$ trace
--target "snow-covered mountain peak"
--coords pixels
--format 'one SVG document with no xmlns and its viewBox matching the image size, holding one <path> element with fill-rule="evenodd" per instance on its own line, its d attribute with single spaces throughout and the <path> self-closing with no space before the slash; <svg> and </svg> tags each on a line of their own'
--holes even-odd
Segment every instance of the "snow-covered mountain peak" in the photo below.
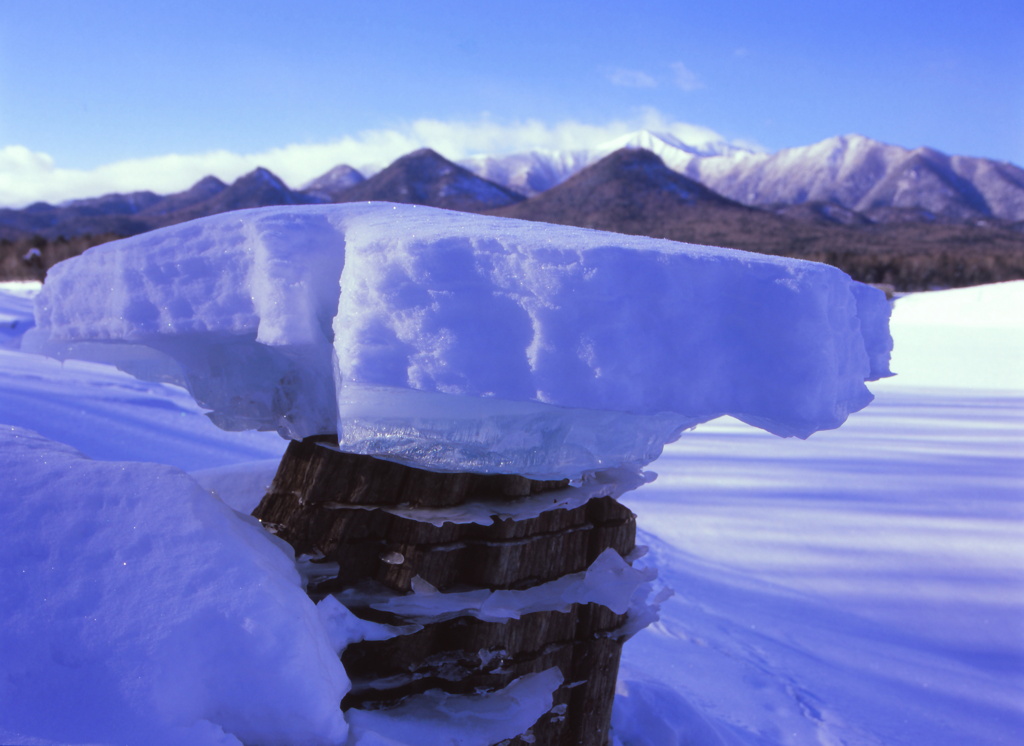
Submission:
<svg viewBox="0 0 1024 746">
<path fill-rule="evenodd" d="M 648 150 L 658 155 L 669 168 L 685 175 L 691 175 L 696 169 L 691 165 L 695 160 L 710 159 L 728 162 L 754 155 L 758 151 L 730 143 L 709 129 L 693 126 L 684 131 L 668 132 L 643 129 L 625 134 L 588 149 L 554 151 L 539 149 L 502 156 L 480 155 L 464 159 L 459 163 L 482 177 L 503 185 L 523 195 L 531 196 L 551 188 L 583 169 L 624 148 Z"/>
<path fill-rule="evenodd" d="M 636 149 L 644 149 L 653 152 L 668 147 L 686 151 L 697 155 L 697 149 L 685 143 L 679 139 L 667 133 L 658 133 L 647 130 L 639 130 L 613 139 L 598 146 L 597 150 L 603 151 L 608 150 L 612 152 L 625 148 Z"/>
<path fill-rule="evenodd" d="M 689 144 L 670 134 L 642 130 L 616 138 L 605 143 L 591 151 L 589 162 L 594 163 L 613 153 L 623 149 L 641 149 L 649 151 L 659 156 L 666 166 L 675 171 L 685 174 L 695 159 L 699 159 L 712 155 L 720 155 L 721 147 L 710 153 L 706 150 Z"/>
<path fill-rule="evenodd" d="M 906 150 L 897 146 L 892 146 L 858 134 L 847 134 L 827 138 L 814 144 L 783 149 L 769 158 L 792 165 L 801 162 L 819 168 L 831 169 L 844 165 L 848 167 L 869 158 L 881 156 L 883 160 L 893 160 L 906 154 Z"/>
<path fill-rule="evenodd" d="M 856 133 L 849 133 L 841 135 L 833 136 L 822 141 L 816 145 L 827 146 L 847 150 L 869 147 L 880 146 L 885 146 L 886 144 L 863 135 Z"/>
<path fill-rule="evenodd" d="M 695 163 L 691 175 L 722 194 L 749 205 L 768 204 L 801 204 L 807 202 L 829 202 L 856 209 L 861 199 L 908 154 L 905 149 L 885 144 L 857 134 L 848 134 L 828 138 L 812 145 L 783 149 L 772 155 L 759 154 L 738 160 L 725 168 L 711 159 Z"/>
<path fill-rule="evenodd" d="M 322 191 L 329 194 L 338 193 L 365 180 L 364 176 L 357 170 L 346 164 L 341 164 L 305 184 L 302 188 L 305 191 Z"/>
<path fill-rule="evenodd" d="M 639 130 L 605 142 L 596 148 L 595 152 L 610 153 L 623 148 L 645 149 L 664 157 L 663 152 L 680 151 L 692 156 L 709 157 L 723 155 L 732 155 L 739 152 L 750 153 L 752 150 L 734 145 L 720 137 L 702 133 L 694 133 L 691 137 L 684 139 L 671 133 L 646 130 Z"/>
</svg>

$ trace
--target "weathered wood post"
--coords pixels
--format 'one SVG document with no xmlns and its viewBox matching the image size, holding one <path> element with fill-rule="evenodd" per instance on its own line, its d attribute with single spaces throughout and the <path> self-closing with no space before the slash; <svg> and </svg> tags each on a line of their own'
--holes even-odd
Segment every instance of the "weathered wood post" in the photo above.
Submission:
<svg viewBox="0 0 1024 746">
<path fill-rule="evenodd" d="M 411 593 L 422 580 L 440 592 L 529 589 L 585 571 L 609 548 L 625 559 L 636 549 L 634 515 L 609 495 L 577 498 L 566 505 L 567 481 L 536 481 L 513 475 L 433 472 L 331 449 L 329 436 L 290 443 L 272 486 L 254 514 L 301 555 L 317 555 L 334 565 L 329 576 L 314 579 L 307 590 L 316 600 L 326 594 L 360 589 L 346 605 L 365 619 L 396 624 L 419 622 L 420 631 L 386 640 L 349 645 L 342 658 L 354 686 L 342 705 L 347 708 L 382 707 L 434 687 L 457 695 L 498 690 L 524 675 L 557 668 L 563 677 L 550 709 L 518 742 L 602 746 L 607 743 L 625 616 L 599 603 L 571 603 L 563 610 L 528 610 L 517 618 L 483 621 L 467 609 L 424 617 L 381 610 L 381 598 Z M 514 514 L 521 505 L 521 519 L 495 517 L 485 523 L 453 523 L 450 508 L 473 504 L 500 506 L 503 513 Z"/>
</svg>

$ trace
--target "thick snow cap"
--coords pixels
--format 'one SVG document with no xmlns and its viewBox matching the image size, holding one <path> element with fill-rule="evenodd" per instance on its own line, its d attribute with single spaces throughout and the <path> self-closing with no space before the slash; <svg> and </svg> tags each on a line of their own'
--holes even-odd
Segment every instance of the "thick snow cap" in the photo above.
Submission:
<svg viewBox="0 0 1024 746">
<path fill-rule="evenodd" d="M 782 436 L 801 436 L 837 426 L 872 399 L 863 382 L 889 375 L 889 306 L 883 295 L 827 265 L 662 240 L 385 203 L 260 208 L 226 213 L 96 247 L 53 268 L 36 302 L 37 326 L 25 346 L 54 355 L 106 360 L 142 377 L 181 381 L 224 429 L 274 429 L 291 438 L 338 431 L 342 448 L 435 469 L 510 472 L 542 477 L 575 476 L 593 469 L 646 464 L 683 430 L 726 413 Z"/>
</svg>

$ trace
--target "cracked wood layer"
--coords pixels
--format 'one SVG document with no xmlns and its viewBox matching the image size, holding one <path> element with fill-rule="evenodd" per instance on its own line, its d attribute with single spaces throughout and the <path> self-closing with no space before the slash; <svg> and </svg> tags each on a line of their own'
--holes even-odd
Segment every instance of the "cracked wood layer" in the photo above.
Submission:
<svg viewBox="0 0 1024 746">
<path fill-rule="evenodd" d="M 336 436 L 314 436 L 300 441 L 292 441 L 286 451 L 271 489 L 271 494 L 301 485 L 303 498 L 316 503 L 339 502 L 351 505 L 376 506 L 438 507 L 455 506 L 479 497 L 514 499 L 566 486 L 569 480 L 549 481 L 532 480 L 518 475 L 432 472 L 368 456 L 341 452 L 322 445 L 337 445 Z"/>
<path fill-rule="evenodd" d="M 393 495 L 374 495 L 379 505 L 394 506 L 399 499 L 417 490 L 411 486 L 417 473 L 431 481 L 437 475 L 363 456 L 344 454 L 306 443 L 289 447 L 273 485 L 253 515 L 271 526 L 301 554 L 323 554 L 325 560 L 338 562 L 339 574 L 333 579 L 320 581 L 311 591 L 319 594 L 339 591 L 367 580 L 376 580 L 392 590 L 410 591 L 413 578 L 418 575 L 441 591 L 467 586 L 500 589 L 523 589 L 584 570 L 609 546 L 627 557 L 635 546 L 635 515 L 612 498 L 599 496 L 574 509 L 557 509 L 518 521 L 511 519 L 494 520 L 491 525 L 445 523 L 439 526 L 378 510 L 340 507 L 347 499 L 336 489 L 305 490 L 305 483 L 292 481 L 311 472 L 301 467 L 311 459 L 317 463 L 317 476 L 342 471 L 327 464 L 342 461 L 347 484 L 363 484 L 359 474 L 397 467 L 404 474 Z M 457 480 L 455 484 L 471 484 L 474 499 L 495 497 L 481 491 L 485 487 L 499 490 L 510 484 L 519 486 L 526 495 L 563 486 L 563 482 L 542 483 L 516 477 L 512 480 Z"/>
<path fill-rule="evenodd" d="M 340 567 L 337 577 L 315 580 L 308 590 L 313 597 L 374 581 L 398 593 L 407 593 L 417 575 L 441 590 L 490 589 L 523 589 L 586 569 L 608 547 L 628 557 L 635 545 L 635 516 L 611 497 L 596 497 L 575 508 L 557 508 L 518 520 L 493 518 L 491 525 L 443 523 L 439 526 L 389 512 L 385 508 L 445 508 L 476 500 L 514 501 L 565 487 L 566 481 L 541 482 L 514 475 L 440 474 L 320 446 L 325 437 L 290 443 L 271 487 L 253 514 L 293 546 L 298 554 L 320 554 Z M 606 746 L 625 618 L 598 604 L 574 604 L 569 612 L 537 611 L 507 622 L 484 622 L 470 616 L 437 619 L 413 634 L 377 642 L 365 641 L 347 646 L 342 658 L 354 685 L 343 707 L 378 707 L 396 703 L 403 697 L 434 687 L 458 694 L 499 689 L 521 676 L 558 666 L 565 681 L 554 694 L 554 707 L 511 744 Z M 370 609 L 353 609 L 366 618 L 380 617 Z"/>
<path fill-rule="evenodd" d="M 431 624 L 410 635 L 349 646 L 341 657 L 353 684 L 343 704 L 365 708 L 393 703 L 402 697 L 434 688 L 461 695 L 500 689 L 519 677 L 558 666 L 565 681 L 555 693 L 552 710 L 540 719 L 526 735 L 534 737 L 537 744 L 601 744 L 608 731 L 622 641 L 617 633 L 626 619 L 597 604 L 574 605 L 569 612 L 534 612 L 504 623 L 486 622 L 466 616 Z"/>
<path fill-rule="evenodd" d="M 367 641 L 347 649 L 341 657 L 353 686 L 345 700 L 346 705 L 388 703 L 406 695 L 436 688 L 452 693 L 471 693 L 479 689 L 493 691 L 502 688 L 521 676 L 546 670 L 556 665 L 568 674 L 565 684 L 572 683 L 570 662 L 575 649 L 601 639 L 613 639 L 626 618 L 598 604 L 574 604 L 569 611 L 539 611 L 501 622 L 482 621 L 468 615 L 426 625 L 416 632 L 379 641 Z"/>
</svg>

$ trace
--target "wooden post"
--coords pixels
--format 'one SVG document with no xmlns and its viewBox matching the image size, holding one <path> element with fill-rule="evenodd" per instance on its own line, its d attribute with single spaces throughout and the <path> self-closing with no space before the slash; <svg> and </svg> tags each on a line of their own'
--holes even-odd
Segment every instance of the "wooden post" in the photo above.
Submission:
<svg viewBox="0 0 1024 746">
<path fill-rule="evenodd" d="M 272 486 L 253 514 L 302 555 L 320 556 L 338 570 L 310 582 L 307 590 L 314 599 L 362 586 L 396 595 L 409 594 L 417 577 L 441 591 L 526 589 L 586 569 L 609 547 L 625 558 L 635 549 L 635 515 L 609 496 L 595 496 L 581 505 L 532 512 L 520 519 L 494 518 L 490 524 L 443 522 L 444 509 L 476 501 L 497 501 L 514 509 L 516 502 L 564 489 L 568 482 L 535 481 L 520 476 L 436 473 L 333 449 L 330 435 L 290 443 Z M 460 694 L 499 690 L 517 678 L 558 666 L 564 678 L 551 710 L 512 743 L 606 746 L 625 617 L 595 603 L 576 603 L 566 611 L 535 611 L 507 621 L 483 621 L 467 614 L 428 621 L 415 633 L 349 645 L 341 657 L 354 686 L 342 704 L 345 709 L 383 707 L 430 688 Z M 400 616 L 349 602 L 348 607 L 361 618 L 398 625 L 408 622 Z M 435 520 L 422 519 L 442 511 Z"/>
</svg>

